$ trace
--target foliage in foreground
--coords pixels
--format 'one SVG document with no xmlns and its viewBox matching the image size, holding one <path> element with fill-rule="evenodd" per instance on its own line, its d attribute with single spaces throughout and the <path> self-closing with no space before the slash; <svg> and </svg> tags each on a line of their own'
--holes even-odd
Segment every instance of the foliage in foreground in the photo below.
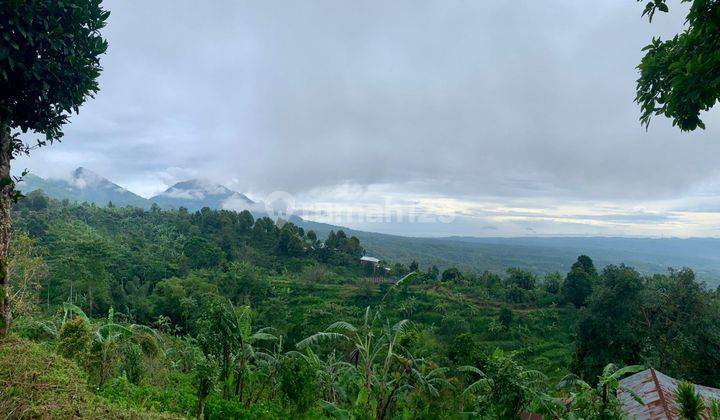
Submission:
<svg viewBox="0 0 720 420">
<path fill-rule="evenodd" d="M 118 408 L 104 399 L 95 395 L 90 389 L 87 382 L 87 374 L 73 362 L 56 354 L 50 348 L 11 335 L 0 342 L 0 406 L 0 411 L 11 418 L 134 418 L 141 417 L 140 413 Z"/>
</svg>

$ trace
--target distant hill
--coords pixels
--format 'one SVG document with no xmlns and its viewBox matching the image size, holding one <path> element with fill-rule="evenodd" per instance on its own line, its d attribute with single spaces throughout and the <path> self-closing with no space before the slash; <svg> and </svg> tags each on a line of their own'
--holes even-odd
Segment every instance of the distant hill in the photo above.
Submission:
<svg viewBox="0 0 720 420">
<path fill-rule="evenodd" d="M 408 263 L 414 259 L 425 264 L 435 264 L 441 267 L 456 266 L 465 270 L 502 272 L 511 267 L 521 267 L 540 274 L 556 271 L 566 273 L 579 254 L 588 254 L 600 268 L 610 264 L 624 263 L 646 274 L 666 272 L 668 267 L 678 268 L 689 267 L 695 271 L 699 279 L 714 287 L 720 285 L 720 239 L 703 238 L 691 239 L 669 238 L 609 238 L 597 237 L 511 238 L 411 238 L 362 232 L 351 232 L 360 239 L 368 253 L 390 260 L 398 260 Z"/>
<path fill-rule="evenodd" d="M 106 205 L 110 202 L 118 206 L 133 206 L 147 208 L 151 205 L 150 201 L 134 193 L 83 167 L 79 167 L 72 172 L 68 179 L 45 179 L 33 174 L 27 174 L 18 185 L 20 191 L 27 193 L 37 190 L 42 190 L 50 197 L 62 200 L 66 199 L 79 202 L 89 202 L 101 205 Z"/>
<path fill-rule="evenodd" d="M 60 200 L 66 199 L 77 202 L 88 202 L 103 206 L 111 202 L 117 206 L 134 206 L 148 209 L 154 202 L 165 209 L 184 207 L 191 211 L 195 211 L 205 207 L 213 209 L 230 209 L 234 210 L 251 209 L 255 203 L 243 194 L 229 189 L 219 184 L 196 179 L 180 182 L 174 185 L 163 192 L 150 199 L 144 198 L 83 167 L 79 167 L 70 174 L 67 179 L 46 179 L 33 174 L 27 174 L 18 185 L 18 189 L 25 194 L 37 190 L 42 190 L 47 196 Z"/>
<path fill-rule="evenodd" d="M 435 264 L 442 269 L 453 266 L 469 271 L 481 272 L 486 270 L 501 273 L 511 267 L 520 267 L 541 275 L 555 271 L 566 273 L 579 254 L 588 254 L 599 268 L 612 264 L 624 263 L 646 274 L 666 272 L 668 267 L 678 268 L 689 267 L 695 271 L 699 279 L 714 287 L 720 286 L 720 239 L 708 238 L 634 238 L 612 237 L 462 237 L 427 238 L 407 237 L 361 231 L 291 217 L 292 222 L 307 230 L 312 229 L 321 237 L 325 237 L 331 230 L 343 229 L 348 235 L 358 236 L 368 255 L 391 261 L 408 264 L 413 260 L 418 261 L 423 269 Z"/>
<path fill-rule="evenodd" d="M 504 272 L 509 267 L 524 268 L 541 275 L 553 271 L 567 272 L 579 254 L 587 254 L 595 260 L 597 266 L 625 263 L 645 273 L 662 273 L 669 267 L 691 267 L 699 278 L 714 287 L 720 284 L 720 239 L 704 238 L 687 239 L 669 238 L 575 237 L 519 237 L 515 238 L 491 237 L 481 238 L 473 237 L 417 238 L 367 232 L 307 220 L 294 216 L 289 220 L 307 230 L 313 229 L 320 237 L 325 237 L 332 230 L 342 229 L 347 233 L 358 237 L 369 255 L 390 261 L 408 263 L 415 259 L 424 267 L 436 264 L 440 269 L 455 266 L 464 270 Z M 195 179 L 178 183 L 149 200 L 139 196 L 84 168 L 77 168 L 67 180 L 44 179 L 29 173 L 18 186 L 24 194 L 41 188 L 49 197 L 80 202 L 87 201 L 103 206 L 111 201 L 118 206 L 128 205 L 149 208 L 153 201 L 164 208 L 184 207 L 193 212 L 207 206 L 212 209 L 251 210 L 256 217 L 267 215 L 259 206 L 243 194 L 214 183 Z"/>
<path fill-rule="evenodd" d="M 192 211 L 198 210 L 204 207 L 208 207 L 212 209 L 228 209 L 239 210 L 245 208 L 251 208 L 254 202 L 243 194 L 229 189 L 224 186 L 201 180 L 195 179 L 177 183 L 163 192 L 149 199 L 165 208 L 175 208 L 184 207 Z"/>
</svg>

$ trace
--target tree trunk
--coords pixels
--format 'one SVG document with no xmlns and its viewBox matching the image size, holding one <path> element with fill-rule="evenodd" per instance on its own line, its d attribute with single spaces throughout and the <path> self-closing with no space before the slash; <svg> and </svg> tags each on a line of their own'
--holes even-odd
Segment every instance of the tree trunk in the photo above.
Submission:
<svg viewBox="0 0 720 420">
<path fill-rule="evenodd" d="M 244 397 L 245 379 L 245 360 L 244 355 L 240 362 L 239 373 L 237 393 L 239 400 L 242 403 Z"/>
<path fill-rule="evenodd" d="M 92 288 L 89 284 L 88 286 L 88 315 L 91 319 L 92 318 L 92 314 L 94 303 L 93 293 Z"/>
<path fill-rule="evenodd" d="M 10 297 L 8 267 L 8 248 L 10 240 L 11 226 L 11 208 L 14 185 L 13 185 L 10 173 L 10 163 L 12 156 L 12 139 L 10 135 L 10 128 L 5 124 L 0 123 L 0 241 L 0 337 L 6 336 L 9 331 L 12 319 L 10 308 Z"/>
<path fill-rule="evenodd" d="M 200 420 L 204 419 L 205 399 L 204 397 L 200 398 L 199 399 L 199 405 L 198 410 L 197 419 Z"/>
</svg>

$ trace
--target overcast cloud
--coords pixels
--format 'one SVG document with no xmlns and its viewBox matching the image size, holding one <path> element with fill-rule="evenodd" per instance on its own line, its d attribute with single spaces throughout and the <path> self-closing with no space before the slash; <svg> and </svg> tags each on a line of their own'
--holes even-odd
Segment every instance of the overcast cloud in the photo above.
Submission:
<svg viewBox="0 0 720 420">
<path fill-rule="evenodd" d="M 641 49 L 654 35 L 670 36 L 681 29 L 684 15 L 677 5 L 670 15 L 657 16 L 652 25 L 640 17 L 642 7 L 633 1 L 374 1 L 161 1 L 119 0 L 105 2 L 112 13 L 106 33 L 111 47 L 104 59 L 100 94 L 74 117 L 62 144 L 41 151 L 17 164 L 44 176 L 58 176 L 81 164 L 144 196 L 151 196 L 177 181 L 200 176 L 259 198 L 278 189 L 297 195 L 305 206 L 327 205 L 360 208 L 387 200 L 421 203 L 420 210 L 460 212 L 456 223 L 395 227 L 354 223 L 357 227 L 408 234 L 624 234 L 716 236 L 717 193 L 720 188 L 720 116 L 714 111 L 705 116 L 707 131 L 683 135 L 664 120 L 655 118 L 648 132 L 638 123 L 639 111 L 633 100 Z"/>
</svg>

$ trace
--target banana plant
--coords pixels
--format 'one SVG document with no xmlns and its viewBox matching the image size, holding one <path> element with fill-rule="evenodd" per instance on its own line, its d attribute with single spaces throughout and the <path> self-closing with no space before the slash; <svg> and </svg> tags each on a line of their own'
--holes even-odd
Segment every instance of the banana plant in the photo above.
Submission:
<svg viewBox="0 0 720 420">
<path fill-rule="evenodd" d="M 114 311 L 111 307 L 105 323 L 96 328 L 93 334 L 93 352 L 96 355 L 98 364 L 99 386 L 102 387 L 109 377 L 115 364 L 115 360 L 121 346 L 129 340 L 138 338 L 142 334 L 146 334 L 154 339 L 159 346 L 162 346 L 162 339 L 158 333 L 153 329 L 144 325 L 134 324 L 126 326 L 119 324 L 114 321 Z"/>
<path fill-rule="evenodd" d="M 320 386 L 324 394 L 325 400 L 331 404 L 337 404 L 339 400 L 340 394 L 339 386 L 340 378 L 344 372 L 354 368 L 352 364 L 338 359 L 335 349 L 329 354 L 325 360 L 321 359 L 309 346 L 305 348 L 305 352 L 293 351 L 288 352 L 288 356 L 300 357 L 314 369 L 317 375 Z"/>
<path fill-rule="evenodd" d="M 264 342 L 279 341 L 275 335 L 271 334 L 272 328 L 262 328 L 252 334 L 248 315 L 242 317 L 239 321 L 243 325 L 239 337 L 239 349 L 234 359 L 236 381 L 235 396 L 248 407 L 254 400 L 252 393 L 247 399 L 245 395 L 246 378 L 256 372 L 261 372 L 260 376 L 268 374 L 263 372 L 263 368 L 269 369 L 277 366 L 278 362 L 274 355 L 258 347 L 259 343 Z"/>
<path fill-rule="evenodd" d="M 81 308 L 69 302 L 64 302 L 62 306 L 63 313 L 62 317 L 58 320 L 35 321 L 34 323 L 39 327 L 50 337 L 54 339 L 57 338 L 62 327 L 67 321 L 69 319 L 74 316 L 82 318 L 89 322 L 89 318 Z"/>
<path fill-rule="evenodd" d="M 540 372 L 523 368 L 515 359 L 514 353 L 506 353 L 498 348 L 489 356 L 484 372 L 474 366 L 460 366 L 457 371 L 470 373 L 478 378 L 468 385 L 463 392 L 465 398 L 474 403 L 475 410 L 467 415 L 496 418 L 509 418 L 519 416 L 522 410 L 532 407 L 537 407 L 542 411 L 547 411 L 560 403 L 556 400 L 545 394 L 543 384 L 546 379 Z"/>
<path fill-rule="evenodd" d="M 260 342 L 278 341 L 268 328 L 261 329 L 253 333 L 251 322 L 251 311 L 249 306 L 236 307 L 229 301 L 218 301 L 213 303 L 198 323 L 201 332 L 198 337 L 200 346 L 206 354 L 214 355 L 219 363 L 219 381 L 223 391 L 224 398 L 228 399 L 234 396 L 247 406 L 255 397 L 246 395 L 247 381 L 257 369 L 255 362 L 261 357 L 268 359 L 269 353 L 262 351 L 257 347 Z"/>
<path fill-rule="evenodd" d="M 266 341 L 275 340 L 276 342 L 273 350 L 265 351 L 261 349 L 253 351 L 253 355 L 254 363 L 251 369 L 251 373 L 256 383 L 255 389 L 247 396 L 245 404 L 249 406 L 256 403 L 265 392 L 267 390 L 271 390 L 274 394 L 274 389 L 273 384 L 278 374 L 283 359 L 286 355 L 283 352 L 283 343 L 282 336 L 275 337 L 269 334 Z M 261 334 L 263 330 L 256 332 L 256 339 Z"/>
<path fill-rule="evenodd" d="M 379 313 L 385 300 L 391 292 L 395 291 L 401 286 L 406 284 L 410 282 L 414 279 L 419 276 L 420 272 L 414 271 L 406 275 L 400 279 L 388 289 L 388 290 L 383 296 L 380 302 L 380 308 L 377 313 Z"/>
<path fill-rule="evenodd" d="M 407 387 L 423 394 L 429 395 L 435 398 L 440 397 L 440 392 L 444 389 L 454 389 L 454 386 L 446 379 L 446 375 L 449 370 L 448 368 L 440 367 L 424 363 L 418 368 L 413 368 L 411 372 L 412 373 L 413 383 Z"/>
<path fill-rule="evenodd" d="M 349 343 L 353 349 L 350 354 L 350 364 L 361 380 L 359 392 L 353 404 L 357 408 L 361 408 L 367 412 L 374 412 L 377 419 L 384 419 L 396 401 L 398 391 L 402 389 L 411 375 L 412 369 L 417 363 L 417 359 L 413 358 L 399 342 L 399 338 L 405 333 L 409 320 L 402 320 L 391 326 L 385 326 L 376 337 L 374 326 L 379 317 L 379 311 L 374 313 L 367 306 L 362 324 L 358 327 L 344 321 L 339 321 L 332 324 L 323 331 L 315 334 L 297 343 L 297 348 L 301 350 L 325 340 L 345 342 Z"/>
<path fill-rule="evenodd" d="M 605 366 L 596 386 L 592 386 L 575 375 L 571 374 L 562 379 L 557 388 L 569 393 L 565 406 L 555 415 L 559 417 L 576 418 L 590 418 L 609 419 L 616 418 L 619 414 L 619 403 L 617 397 L 617 391 L 626 392 L 640 404 L 644 404 L 641 398 L 633 391 L 620 385 L 620 380 L 624 376 L 644 370 L 645 366 L 637 365 L 632 365 L 621 368 L 612 363 Z"/>
</svg>

